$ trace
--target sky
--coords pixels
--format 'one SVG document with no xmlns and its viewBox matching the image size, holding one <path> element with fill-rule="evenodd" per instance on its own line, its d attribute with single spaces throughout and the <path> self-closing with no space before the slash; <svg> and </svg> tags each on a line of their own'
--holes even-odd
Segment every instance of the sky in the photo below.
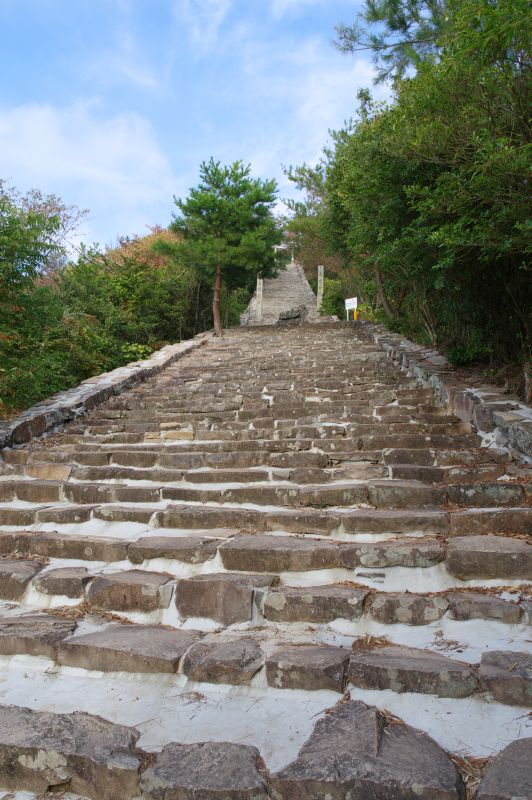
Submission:
<svg viewBox="0 0 532 800">
<path fill-rule="evenodd" d="M 297 194 L 283 173 L 282 166 L 318 162 L 330 129 L 337 129 L 355 113 L 357 89 L 373 86 L 374 69 L 369 54 L 343 55 L 332 46 L 335 24 L 353 22 L 361 4 L 355 0 L 0 0 L 0 177 L 23 192 L 33 188 L 59 195 L 66 203 L 90 210 L 79 236 L 88 243 L 113 246 L 119 236 L 145 235 L 153 225 L 167 226 L 173 217 L 173 196 L 184 197 L 198 181 L 199 163 L 212 157 L 226 165 L 238 159 L 251 166 L 253 176 L 278 179 L 280 199 Z"/>
</svg>

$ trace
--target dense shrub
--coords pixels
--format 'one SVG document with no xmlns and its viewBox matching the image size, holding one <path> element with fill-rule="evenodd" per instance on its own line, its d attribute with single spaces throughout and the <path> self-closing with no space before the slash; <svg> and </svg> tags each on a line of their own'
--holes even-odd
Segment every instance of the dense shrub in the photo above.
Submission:
<svg viewBox="0 0 532 800">
<path fill-rule="evenodd" d="M 373 40 L 382 67 L 395 77 L 393 100 L 385 105 L 373 102 L 368 92 L 361 92 L 358 116 L 342 130 L 335 132 L 313 180 L 308 166 L 290 171 L 293 177 L 308 193 L 306 210 L 297 209 L 290 226 L 302 236 L 311 218 L 315 243 L 317 229 L 325 247 L 343 259 L 340 272 L 352 276 L 353 292 L 374 310 L 380 306 L 394 330 L 447 351 L 454 364 L 520 364 L 525 367 L 530 360 L 532 333 L 532 283 L 530 269 L 530 133 L 527 99 L 530 95 L 530 58 L 531 18 L 526 0 L 452 0 L 437 4 L 416 0 L 411 4 L 382 0 L 367 3 L 366 19 L 380 22 L 382 32 Z M 432 39 L 418 50 L 408 39 L 414 29 L 409 26 L 408 14 L 431 22 L 423 28 Z M 357 28 L 340 28 L 339 33 L 355 51 L 361 38 Z M 403 16 L 394 14 L 401 5 Z M 397 44 L 404 33 L 403 47 Z"/>
</svg>

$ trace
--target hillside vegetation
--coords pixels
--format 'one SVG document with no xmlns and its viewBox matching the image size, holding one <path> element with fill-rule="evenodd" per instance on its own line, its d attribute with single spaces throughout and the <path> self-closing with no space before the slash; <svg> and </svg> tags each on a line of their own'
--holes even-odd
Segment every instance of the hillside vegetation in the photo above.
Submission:
<svg viewBox="0 0 532 800">
<path fill-rule="evenodd" d="M 380 78 L 393 81 L 393 97 L 389 103 L 376 102 L 367 90 L 359 93 L 357 115 L 332 137 L 318 166 L 289 167 L 288 174 L 306 193 L 305 201 L 292 204 L 293 218 L 288 222 L 299 257 L 312 276 L 318 262 L 326 265 L 325 313 L 343 313 L 343 298 L 355 294 L 362 300 L 367 316 L 385 321 L 396 331 L 445 350 L 455 365 L 482 364 L 492 378 L 499 372 L 530 399 L 530 368 L 532 333 L 532 283 L 530 269 L 530 41 L 531 35 L 530 8 L 527 0 L 410 0 L 368 0 L 363 16 L 353 26 L 338 26 L 338 46 L 347 53 L 369 48 L 373 51 Z"/>
<path fill-rule="evenodd" d="M 275 181 L 266 182 L 266 196 L 255 196 L 264 183 L 249 178 L 249 169 L 238 162 L 226 169 L 211 160 L 209 167 L 223 177 L 221 186 L 203 188 L 204 218 L 222 216 L 224 236 L 218 235 L 214 246 L 206 233 L 193 249 L 187 239 L 188 229 L 179 230 L 178 215 L 168 229 L 157 228 L 145 237 L 120 240 L 118 246 L 104 249 L 82 247 L 76 259 L 66 258 L 67 241 L 85 214 L 54 197 L 34 191 L 23 197 L 0 181 L 0 417 L 6 417 L 89 377 L 145 357 L 167 343 L 186 339 L 213 326 L 213 298 L 212 267 L 218 258 L 225 271 L 218 285 L 218 313 L 220 326 L 236 325 L 251 296 L 257 273 L 272 274 L 279 262 L 272 247 L 282 239 L 271 210 L 276 190 Z"/>
</svg>

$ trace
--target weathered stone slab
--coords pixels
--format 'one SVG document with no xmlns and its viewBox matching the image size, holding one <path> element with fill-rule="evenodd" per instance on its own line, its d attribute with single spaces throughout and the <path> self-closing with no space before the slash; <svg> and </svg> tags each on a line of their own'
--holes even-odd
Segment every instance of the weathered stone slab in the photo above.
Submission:
<svg viewBox="0 0 532 800">
<path fill-rule="evenodd" d="M 0 525 L 8 525 L 21 526 L 33 524 L 38 507 L 21 507 L 7 506 L 0 506 Z"/>
<path fill-rule="evenodd" d="M 83 596 L 86 585 L 90 579 L 89 571 L 84 567 L 61 567 L 48 570 L 38 575 L 34 580 L 34 584 L 38 590 L 46 594 L 66 596 L 70 598 L 75 598 Z"/>
<path fill-rule="evenodd" d="M 40 462 L 33 461 L 25 468 L 25 474 L 30 477 L 40 480 L 51 481 L 65 481 L 69 478 L 72 468 L 71 464 Z"/>
<path fill-rule="evenodd" d="M 221 638 L 217 641 L 203 642 L 193 645 L 183 659 L 183 671 L 190 680 L 214 683 L 222 683 L 238 685 L 248 682 L 262 666 L 264 662 L 261 649 L 256 640 L 250 637 L 243 637 L 236 639 Z"/>
<path fill-rule="evenodd" d="M 523 507 L 519 508 L 509 508 L 471 509 L 455 512 L 450 515 L 450 531 L 452 535 L 466 535 L 516 533 L 529 533 L 532 528 L 532 508 Z"/>
<path fill-rule="evenodd" d="M 74 632 L 76 625 L 75 621 L 48 614 L 34 613 L 0 618 L 0 655 L 6 655 L 23 654 L 46 657 L 52 659 L 56 658 L 57 647 L 60 642 Z"/>
<path fill-rule="evenodd" d="M 448 529 L 448 517 L 446 513 L 440 510 L 428 509 L 419 510 L 413 509 L 395 509 L 391 510 L 379 509 L 357 509 L 357 510 L 342 513 L 341 518 L 342 524 L 347 533 L 400 533 L 405 532 L 436 533 L 446 533 Z"/>
<path fill-rule="evenodd" d="M 348 680 L 356 686 L 372 689 L 391 689 L 396 692 L 408 692 L 434 694 L 440 697 L 467 697 L 477 689 L 477 678 L 470 666 L 463 662 L 453 660 L 445 656 L 428 651 L 400 646 L 391 645 L 369 649 L 361 649 L 352 653 L 348 670 Z"/>
<path fill-rule="evenodd" d="M 188 536 L 182 537 L 172 536 L 146 536 L 139 539 L 128 546 L 128 558 L 134 563 L 140 563 L 144 560 L 158 558 L 171 559 L 194 564 L 203 563 L 216 555 L 217 547 L 221 540 L 199 536 Z"/>
<path fill-rule="evenodd" d="M 201 637 L 197 631 L 183 631 L 155 625 L 141 625 L 113 624 L 100 631 L 72 636 L 63 641 L 59 649 L 58 660 L 62 665 L 79 667 L 92 670 L 152 673 L 165 672 L 176 673 L 181 658 L 192 644 Z"/>
<path fill-rule="evenodd" d="M 449 485 L 447 489 L 450 502 L 462 506 L 475 506 L 483 508 L 490 507 L 513 506 L 520 505 L 524 499 L 524 490 L 522 486 L 518 484 L 497 483 L 499 484 L 461 484 Z"/>
<path fill-rule="evenodd" d="M 337 527 L 339 523 L 337 511 L 333 512 L 329 511 L 327 513 L 318 510 L 300 509 L 287 509 L 280 511 L 269 511 L 263 515 L 264 519 L 264 524 L 261 530 L 278 531 L 286 531 L 292 533 L 296 533 L 324 535 L 328 535 Z"/>
<path fill-rule="evenodd" d="M 147 524 L 151 521 L 152 516 L 156 513 L 156 508 L 147 508 L 119 505 L 108 506 L 104 505 L 94 509 L 93 516 L 99 519 L 102 519 L 108 522 L 119 522 L 126 521 Z"/>
<path fill-rule="evenodd" d="M 332 712 L 325 715 L 318 721 L 312 734 L 299 752 L 297 759 L 272 777 L 275 796 L 282 800 L 316 800 L 324 798 L 332 800 L 465 800 L 465 789 L 455 767 L 441 748 L 429 736 L 407 725 L 390 723 L 377 709 L 356 701 L 341 701 Z"/>
<path fill-rule="evenodd" d="M 354 555 L 355 547 L 350 544 L 340 544 L 326 540 L 306 539 L 292 536 L 242 535 L 221 545 L 219 549 L 225 568 L 235 570 L 250 570 L 270 572 L 301 571 L 319 569 L 327 569 L 346 566 L 349 561 L 346 554 Z M 349 564 L 353 567 L 357 560 L 353 556 Z"/>
<path fill-rule="evenodd" d="M 490 651 L 482 654 L 479 675 L 482 687 L 491 692 L 496 700 L 502 703 L 530 707 L 532 703 L 532 654 L 524 652 L 504 651 Z"/>
<path fill-rule="evenodd" d="M 387 465 L 403 465 L 426 466 L 430 467 L 434 464 L 435 458 L 435 454 L 429 450 L 415 449 L 402 449 L 398 448 L 392 449 L 387 448 L 383 450 L 382 457 L 383 463 Z"/>
<path fill-rule="evenodd" d="M 488 535 L 451 538 L 449 542 L 446 563 L 447 570 L 453 575 L 463 580 L 472 579 L 517 579 L 532 580 L 532 546 L 523 540 L 509 537 Z"/>
<path fill-rule="evenodd" d="M 319 507 L 328 506 L 333 506 L 340 507 L 366 503 L 368 496 L 368 489 L 365 483 L 360 482 L 349 484 L 343 483 L 343 484 L 328 486 L 311 486 L 300 489 L 297 494 L 296 504 L 304 507 L 311 506 Z"/>
<path fill-rule="evenodd" d="M 72 559 L 104 561 L 108 562 L 125 560 L 127 556 L 127 543 L 117 538 L 75 534 L 66 534 L 62 532 L 30 531 L 6 531 L 0 533 L 0 553 L 4 555 L 19 553 L 26 555 L 36 555 L 51 558 L 68 558 Z"/>
<path fill-rule="evenodd" d="M 41 509 L 36 514 L 36 520 L 39 522 L 51 522 L 57 524 L 64 524 L 84 522 L 90 519 L 94 506 L 63 505 L 61 506 L 53 506 Z"/>
<path fill-rule="evenodd" d="M 438 467 L 409 464 L 394 464 L 390 466 L 390 477 L 395 480 L 406 480 L 421 481 L 425 483 L 441 483 L 444 478 L 444 471 Z"/>
<path fill-rule="evenodd" d="M 385 624 L 425 625 L 440 619 L 445 613 L 448 607 L 447 598 L 438 596 L 429 596 L 412 594 L 408 593 L 402 593 L 378 594 L 372 597 L 369 607 L 369 613 L 376 620 Z"/>
<path fill-rule="evenodd" d="M 62 483 L 55 481 L 38 481 L 34 480 L 26 481 L 23 480 L 14 482 L 16 497 L 20 500 L 33 503 L 52 503 L 60 501 L 61 497 Z"/>
<path fill-rule="evenodd" d="M 270 656 L 266 660 L 266 673 L 269 686 L 278 688 L 303 689 L 307 690 L 328 689 L 339 692 L 343 691 L 346 667 L 349 660 L 349 652 L 342 648 L 329 646 L 301 644 L 303 645 L 284 645 L 280 647 Z"/>
<path fill-rule="evenodd" d="M 258 750 L 251 746 L 221 742 L 208 742 L 187 745 L 175 744 L 168 744 L 157 757 L 155 765 L 147 769 L 141 776 L 140 785 L 146 800 L 255 800 L 268 797 L 268 793 L 263 764 Z"/>
<path fill-rule="evenodd" d="M 352 587 L 331 585 L 331 586 L 299 587 L 280 586 L 270 589 L 259 595 L 258 599 L 261 612 L 266 619 L 283 622 L 304 621 L 321 623 L 328 622 L 341 618 L 353 621 L 360 617 L 363 609 L 364 601 L 368 594 L 367 590 Z"/>
<path fill-rule="evenodd" d="M 519 605 L 489 594 L 485 594 L 478 592 L 458 592 L 448 594 L 449 608 L 449 616 L 453 619 L 459 620 L 478 619 L 492 619 L 511 624 L 517 624 L 521 617 L 521 609 Z"/>
<path fill-rule="evenodd" d="M 176 585 L 175 602 L 181 618 L 198 617 L 209 618 L 226 625 L 247 621 L 251 618 L 254 589 L 272 585 L 277 579 L 270 575 L 242 575 L 230 573 L 215 573 L 195 576 L 185 580 L 178 580 Z"/>
<path fill-rule="evenodd" d="M 10 600 L 17 600 L 22 597 L 28 585 L 32 579 L 40 570 L 42 566 L 39 562 L 26 560 L 8 559 L 0 559 L 0 598 Z"/>
<path fill-rule="evenodd" d="M 83 713 L 57 714 L 13 706 L 0 706 L 0 784 L 4 789 L 23 790 L 46 793 L 64 789 L 94 800 L 128 800 L 138 795 L 138 771 L 141 763 L 135 747 L 139 734 L 135 729 L 114 724 L 99 717 Z"/>
<path fill-rule="evenodd" d="M 194 506 L 171 506 L 167 510 L 157 513 L 158 526 L 168 528 L 201 529 L 229 528 L 255 530 L 264 530 L 265 517 L 261 512 L 249 509 L 224 507 Z"/>
<path fill-rule="evenodd" d="M 532 738 L 526 738 L 512 743 L 497 755 L 484 774 L 478 791 L 477 800 L 529 800 L 532 796 Z"/>
<path fill-rule="evenodd" d="M 444 488 L 429 485 L 416 481 L 383 480 L 381 481 L 373 481 L 368 484 L 369 503 L 377 507 L 388 508 L 403 508 L 413 506 L 434 506 L 443 505 L 446 501 L 446 493 Z"/>
<path fill-rule="evenodd" d="M 396 566 L 425 568 L 436 565 L 445 559 L 445 549 L 442 542 L 435 539 L 422 540 L 415 538 L 407 539 L 390 539 L 383 542 L 369 543 L 360 543 L 350 546 L 355 557 L 350 564 L 345 562 L 345 566 L 350 566 L 358 562 L 361 566 L 370 567 L 392 567 Z"/>
<path fill-rule="evenodd" d="M 172 592 L 172 579 L 170 575 L 140 570 L 130 570 L 97 576 L 91 582 L 87 591 L 87 601 L 93 606 L 104 609 L 120 611 L 137 610 L 147 612 L 168 607 Z"/>
</svg>

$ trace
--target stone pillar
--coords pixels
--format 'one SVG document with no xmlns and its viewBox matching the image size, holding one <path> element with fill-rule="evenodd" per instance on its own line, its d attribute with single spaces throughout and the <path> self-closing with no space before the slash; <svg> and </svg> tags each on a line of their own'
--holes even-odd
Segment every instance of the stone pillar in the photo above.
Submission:
<svg viewBox="0 0 532 800">
<path fill-rule="evenodd" d="M 318 269 L 318 276 L 317 299 L 317 309 L 319 310 L 322 304 L 323 299 L 324 281 L 324 266 L 319 264 Z"/>
<path fill-rule="evenodd" d="M 262 321 L 262 312 L 263 290 L 263 279 L 258 276 L 257 275 L 256 297 L 256 317 L 257 321 Z"/>
</svg>

